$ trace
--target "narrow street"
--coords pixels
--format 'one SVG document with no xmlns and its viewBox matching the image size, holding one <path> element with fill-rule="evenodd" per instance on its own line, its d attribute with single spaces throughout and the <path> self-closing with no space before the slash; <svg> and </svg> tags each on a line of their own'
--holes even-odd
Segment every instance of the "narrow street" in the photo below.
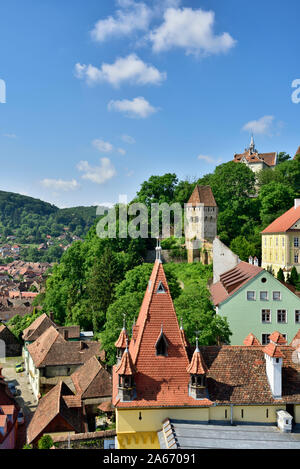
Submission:
<svg viewBox="0 0 300 469">
<path fill-rule="evenodd" d="M 26 429 L 28 425 L 37 406 L 37 403 L 35 399 L 30 386 L 29 381 L 26 375 L 25 371 L 20 373 L 16 373 L 15 366 L 18 363 L 22 362 L 22 357 L 15 357 L 11 358 L 6 358 L 6 363 L 1 364 L 3 365 L 2 373 L 6 380 L 6 381 L 11 382 L 15 385 L 16 389 L 21 391 L 21 394 L 15 397 L 16 401 L 22 410 L 24 415 L 25 423 L 19 426 L 18 430 L 17 445 L 17 449 L 22 449 L 22 448 L 26 442 Z"/>
</svg>

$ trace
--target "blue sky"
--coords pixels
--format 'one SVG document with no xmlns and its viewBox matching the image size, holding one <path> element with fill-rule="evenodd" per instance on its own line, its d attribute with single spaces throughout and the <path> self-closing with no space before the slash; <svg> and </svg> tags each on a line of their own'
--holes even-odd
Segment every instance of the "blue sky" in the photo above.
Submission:
<svg viewBox="0 0 300 469">
<path fill-rule="evenodd" d="M 153 174 L 176 173 L 179 178 L 197 177 L 213 171 L 216 165 L 230 160 L 247 146 L 253 130 L 257 149 L 262 152 L 285 151 L 293 155 L 300 144 L 300 104 L 292 103 L 292 82 L 300 77 L 299 52 L 299 25 L 300 5 L 298 0 L 283 0 L 242 2 L 238 0 L 115 0 L 2 0 L 1 5 L 0 30 L 0 79 L 6 83 L 6 103 L 0 103 L 0 131 L 1 189 L 22 193 L 48 201 L 61 207 L 117 202 L 119 194 L 127 194 L 129 200 L 134 196 L 141 183 Z"/>
</svg>

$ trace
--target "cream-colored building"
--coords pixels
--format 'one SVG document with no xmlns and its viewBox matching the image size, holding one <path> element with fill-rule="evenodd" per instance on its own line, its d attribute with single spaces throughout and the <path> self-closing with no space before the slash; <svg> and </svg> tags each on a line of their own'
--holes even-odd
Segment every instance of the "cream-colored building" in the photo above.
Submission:
<svg viewBox="0 0 300 469">
<path fill-rule="evenodd" d="M 217 224 L 218 208 L 211 189 L 210 186 L 199 186 L 197 184 L 185 208 L 185 232 L 186 248 L 188 252 L 188 262 L 200 261 L 207 264 L 212 262 L 212 243 L 217 234 Z"/>
<path fill-rule="evenodd" d="M 266 269 L 269 268 L 273 268 L 275 276 L 280 268 L 287 274 L 295 266 L 299 274 L 300 272 L 300 199 L 295 199 L 294 206 L 273 222 L 262 232 L 262 267 Z"/>
</svg>

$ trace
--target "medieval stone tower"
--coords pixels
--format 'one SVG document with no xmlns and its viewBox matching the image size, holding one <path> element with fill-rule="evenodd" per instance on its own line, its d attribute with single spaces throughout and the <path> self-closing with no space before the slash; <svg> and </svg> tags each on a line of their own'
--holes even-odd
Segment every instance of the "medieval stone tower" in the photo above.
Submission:
<svg viewBox="0 0 300 469">
<path fill-rule="evenodd" d="M 185 208 L 185 242 L 188 255 L 188 262 L 200 261 L 205 264 L 208 264 L 212 262 L 212 243 L 217 234 L 217 221 L 218 209 L 210 186 L 199 186 L 197 184 Z"/>
</svg>

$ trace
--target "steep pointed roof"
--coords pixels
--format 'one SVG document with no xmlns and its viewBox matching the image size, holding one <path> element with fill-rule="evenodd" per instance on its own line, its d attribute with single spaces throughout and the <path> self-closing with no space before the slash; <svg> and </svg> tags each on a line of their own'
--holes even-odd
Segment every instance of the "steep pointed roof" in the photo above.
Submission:
<svg viewBox="0 0 300 469">
<path fill-rule="evenodd" d="M 300 154 L 300 147 L 299 145 L 298 149 L 295 154 L 294 158 L 295 160 L 296 156 Z"/>
<path fill-rule="evenodd" d="M 192 358 L 191 362 L 187 368 L 187 372 L 191 374 L 195 374 L 200 375 L 206 374 L 208 370 L 202 355 L 198 347 L 199 346 L 197 346 L 192 357 Z"/>
<path fill-rule="evenodd" d="M 125 349 L 126 347 L 128 336 L 126 329 L 123 327 L 121 331 L 118 339 L 115 343 L 115 347 L 118 348 L 123 348 Z"/>
<path fill-rule="evenodd" d="M 251 333 L 244 339 L 243 344 L 246 346 L 260 346 L 261 344 L 254 334 L 252 333 Z"/>
<path fill-rule="evenodd" d="M 136 398 L 129 402 L 119 402 L 117 396 L 117 378 L 116 374 L 125 369 L 126 351 L 123 356 L 120 365 L 114 368 L 114 375 L 113 404 L 119 407 L 148 407 L 177 406 L 190 405 L 188 406 L 213 405 L 209 399 L 197 401 L 188 395 L 188 385 L 190 378 L 187 368 L 190 364 L 186 349 L 186 344 L 179 326 L 162 263 L 156 260 L 153 268 L 136 324 L 133 331 L 133 337 L 130 343 L 129 352 L 136 371 L 134 378 L 136 386 Z M 155 346 L 160 333 L 163 324 L 163 333 L 168 343 L 168 351 L 167 356 L 157 355 Z M 164 293 L 156 292 L 161 281 L 164 288 Z"/>
<path fill-rule="evenodd" d="M 120 363 L 116 368 L 116 370 L 117 374 L 130 376 L 135 374 L 136 370 L 132 362 L 132 360 L 127 347 L 123 355 Z"/>
<path fill-rule="evenodd" d="M 204 204 L 204 206 L 216 207 L 217 206 L 212 190 L 210 186 L 202 186 L 196 185 L 192 194 L 188 202 L 188 203 L 194 205 L 192 206 L 199 204 Z"/>
<path fill-rule="evenodd" d="M 274 343 L 278 345 L 286 345 L 287 343 L 286 339 L 284 338 L 282 334 L 277 331 L 275 331 L 269 336 L 269 340 Z"/>
</svg>

